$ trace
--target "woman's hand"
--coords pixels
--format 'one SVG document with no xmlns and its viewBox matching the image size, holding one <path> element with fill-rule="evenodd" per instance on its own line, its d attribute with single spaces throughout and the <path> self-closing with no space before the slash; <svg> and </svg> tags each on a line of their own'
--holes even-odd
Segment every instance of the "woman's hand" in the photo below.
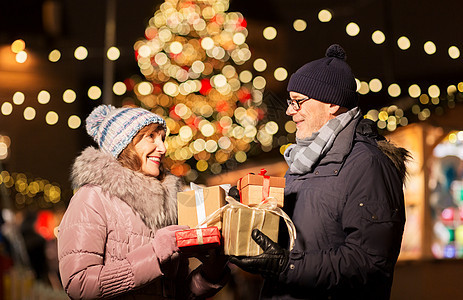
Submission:
<svg viewBox="0 0 463 300">
<path fill-rule="evenodd" d="M 184 225 L 171 225 L 160 229 L 156 231 L 153 243 L 153 247 L 156 255 L 161 265 L 165 262 L 170 259 L 173 254 L 179 251 L 176 240 L 175 233 L 176 231 L 189 229 L 189 227 Z"/>
</svg>

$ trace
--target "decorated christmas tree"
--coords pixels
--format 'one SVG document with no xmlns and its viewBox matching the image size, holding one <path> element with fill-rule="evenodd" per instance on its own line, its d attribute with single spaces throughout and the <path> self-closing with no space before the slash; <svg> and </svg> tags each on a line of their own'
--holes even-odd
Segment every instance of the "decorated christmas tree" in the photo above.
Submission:
<svg viewBox="0 0 463 300">
<path fill-rule="evenodd" d="M 249 151 L 253 148 L 271 150 L 276 122 L 265 123 L 265 109 L 261 99 L 266 80 L 260 76 L 253 77 L 251 72 L 244 69 L 244 65 L 251 57 L 251 52 L 245 40 L 248 34 L 246 21 L 242 14 L 235 12 L 228 12 L 229 0 L 166 0 L 149 20 L 145 33 L 145 38 L 136 42 L 134 48 L 139 67 L 146 80 L 139 82 L 134 90 L 141 105 L 165 117 L 168 127 L 166 164 L 175 175 L 185 175 L 187 180 L 195 180 L 202 174 L 217 174 L 223 171 L 235 168 L 237 164 L 246 161 Z"/>
</svg>

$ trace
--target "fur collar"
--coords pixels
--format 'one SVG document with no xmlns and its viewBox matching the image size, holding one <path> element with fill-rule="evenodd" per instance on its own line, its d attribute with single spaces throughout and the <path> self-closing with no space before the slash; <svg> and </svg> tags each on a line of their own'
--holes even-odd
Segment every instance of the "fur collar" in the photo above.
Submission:
<svg viewBox="0 0 463 300">
<path fill-rule="evenodd" d="M 87 184 L 92 184 L 100 187 L 102 191 L 119 198 L 126 203 L 137 213 L 138 213 L 147 226 L 154 231 L 162 227 L 177 223 L 177 208 L 176 195 L 182 188 L 182 183 L 181 179 L 169 173 L 161 182 L 155 178 L 131 170 L 124 167 L 115 159 L 111 155 L 104 152 L 93 147 L 88 147 L 76 159 L 73 166 L 71 176 L 73 188 L 79 188 Z"/>
</svg>

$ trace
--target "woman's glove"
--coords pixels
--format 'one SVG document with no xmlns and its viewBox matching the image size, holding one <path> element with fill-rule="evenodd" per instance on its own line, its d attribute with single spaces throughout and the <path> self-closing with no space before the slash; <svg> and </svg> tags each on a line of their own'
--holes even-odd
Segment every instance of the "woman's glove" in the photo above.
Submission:
<svg viewBox="0 0 463 300">
<path fill-rule="evenodd" d="M 289 260 L 289 251 L 280 247 L 277 243 L 273 242 L 270 238 L 257 229 L 252 230 L 252 239 L 262 248 L 264 252 L 258 256 L 244 257 L 232 256 L 229 261 L 248 272 L 256 274 L 260 274 L 265 278 L 277 278 L 282 271 L 286 268 Z"/>
<path fill-rule="evenodd" d="M 179 225 L 171 225 L 160 229 L 156 231 L 153 243 L 153 247 L 156 255 L 161 265 L 166 261 L 170 259 L 173 254 L 179 251 L 176 240 L 175 233 L 176 231 L 189 229 L 189 226 Z"/>
</svg>

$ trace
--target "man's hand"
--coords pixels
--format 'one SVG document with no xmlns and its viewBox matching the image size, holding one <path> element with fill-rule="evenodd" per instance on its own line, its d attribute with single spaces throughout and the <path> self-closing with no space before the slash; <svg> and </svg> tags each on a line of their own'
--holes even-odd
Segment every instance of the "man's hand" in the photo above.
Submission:
<svg viewBox="0 0 463 300">
<path fill-rule="evenodd" d="M 256 274 L 260 274 L 265 278 L 276 278 L 285 268 L 288 263 L 289 257 L 289 251 L 282 248 L 259 230 L 255 228 L 252 232 L 252 237 L 257 244 L 262 248 L 264 252 L 258 256 L 244 257 L 231 256 L 230 262 L 248 272 Z"/>
</svg>

